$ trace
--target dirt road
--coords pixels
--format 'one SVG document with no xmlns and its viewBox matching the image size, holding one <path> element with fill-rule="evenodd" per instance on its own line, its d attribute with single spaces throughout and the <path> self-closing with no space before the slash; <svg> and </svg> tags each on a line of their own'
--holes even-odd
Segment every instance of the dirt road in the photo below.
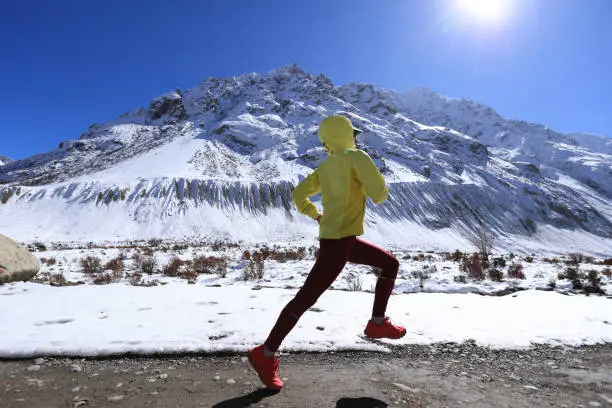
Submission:
<svg viewBox="0 0 612 408">
<path fill-rule="evenodd" d="M 390 354 L 354 352 L 313 354 L 286 354 L 281 356 L 281 377 L 286 378 L 286 387 L 278 393 L 264 391 L 243 356 L 168 356 L 144 358 L 86 359 L 51 358 L 34 360 L 0 361 L 0 406 L 37 408 L 70 407 L 204 407 L 226 408 L 247 407 L 333 407 L 356 408 L 400 407 L 612 407 L 612 345 L 571 348 L 536 347 L 527 351 L 496 351 L 468 344 L 443 344 L 397 348 Z"/>
</svg>

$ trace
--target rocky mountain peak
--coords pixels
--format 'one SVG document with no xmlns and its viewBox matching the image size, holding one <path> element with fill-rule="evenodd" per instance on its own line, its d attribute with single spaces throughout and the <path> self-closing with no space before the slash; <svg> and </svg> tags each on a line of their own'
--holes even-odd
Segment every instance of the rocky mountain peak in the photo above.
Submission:
<svg viewBox="0 0 612 408">
<path fill-rule="evenodd" d="M 263 74 L 252 73 L 228 78 L 208 78 L 192 89 L 174 90 L 155 98 L 146 109 L 139 108 L 108 123 L 92 125 L 78 140 L 64 141 L 54 150 L 0 166 L 0 192 L 5 203 L 58 199 L 57 208 L 77 206 L 87 216 L 86 206 L 115 208 L 125 216 L 119 229 L 132 224 L 131 231 L 142 231 L 144 221 L 175 231 L 173 218 L 182 213 L 189 228 L 200 228 L 200 211 L 210 207 L 223 214 L 239 212 L 247 221 L 277 210 L 292 220 L 291 188 L 327 157 L 316 135 L 318 123 L 329 114 L 345 115 L 365 132 L 358 137 L 358 146 L 370 155 L 389 183 L 393 199 L 384 205 L 372 208 L 373 219 L 437 231 L 461 231 L 479 223 L 509 236 L 518 234 L 527 238 L 552 227 L 561 238 L 565 229 L 612 238 L 612 149 L 608 139 L 591 135 L 564 135 L 538 124 L 505 119 L 489 107 L 468 100 L 445 97 L 423 87 L 399 92 L 357 82 L 337 87 L 323 74 L 313 75 L 293 64 Z M 22 187 L 18 200 L 16 187 Z M 227 227 L 216 225 L 217 232 Z"/>
<path fill-rule="evenodd" d="M 6 165 L 7 164 L 13 161 L 11 158 L 4 156 L 0 155 L 0 166 Z"/>
</svg>

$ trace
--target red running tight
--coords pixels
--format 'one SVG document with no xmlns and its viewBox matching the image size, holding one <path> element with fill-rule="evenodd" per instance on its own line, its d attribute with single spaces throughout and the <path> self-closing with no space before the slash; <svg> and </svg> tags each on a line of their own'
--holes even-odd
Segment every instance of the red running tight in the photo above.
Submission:
<svg viewBox="0 0 612 408">
<path fill-rule="evenodd" d="M 352 236 L 340 239 L 321 239 L 318 258 L 310 272 L 303 286 L 281 312 L 279 317 L 268 338 L 264 344 L 269 351 L 276 351 L 284 339 L 288 335 L 304 312 L 314 305 L 320 296 L 328 289 L 338 276 L 347 262 L 372 266 L 383 269 L 376 285 L 372 316 L 379 317 L 384 317 L 389 297 L 393 289 L 399 266 L 399 262 L 393 255 L 365 241 Z"/>
</svg>

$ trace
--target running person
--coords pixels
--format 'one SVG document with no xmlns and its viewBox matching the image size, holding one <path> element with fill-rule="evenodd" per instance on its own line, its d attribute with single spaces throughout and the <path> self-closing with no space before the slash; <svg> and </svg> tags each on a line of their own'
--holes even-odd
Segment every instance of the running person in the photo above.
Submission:
<svg viewBox="0 0 612 408">
<path fill-rule="evenodd" d="M 279 359 L 275 355 L 283 340 L 288 335 L 304 312 L 309 309 L 330 286 L 338 276 L 347 262 L 373 266 L 382 269 L 376 285 L 372 315 L 363 332 L 368 338 L 385 338 L 398 339 L 406 334 L 405 328 L 393 325 L 385 315 L 387 304 L 395 282 L 399 266 L 398 260 L 391 254 L 357 237 L 363 234 L 363 223 L 366 205 L 366 194 L 376 203 L 383 203 L 389 195 L 384 179 L 367 153 L 355 147 L 355 139 L 360 130 L 354 128 L 348 118 L 341 116 L 330 116 L 322 121 L 318 130 L 318 135 L 329 156 L 319 167 L 299 184 L 292 193 L 293 201 L 300 212 L 316 220 L 320 225 L 319 229 L 320 247 L 318 257 L 303 286 L 281 312 L 265 343 L 248 351 L 249 360 L 261 380 L 268 388 L 281 389 L 284 383 L 278 376 Z M 307 198 L 321 192 L 323 214 L 319 213 L 316 206 Z"/>
</svg>

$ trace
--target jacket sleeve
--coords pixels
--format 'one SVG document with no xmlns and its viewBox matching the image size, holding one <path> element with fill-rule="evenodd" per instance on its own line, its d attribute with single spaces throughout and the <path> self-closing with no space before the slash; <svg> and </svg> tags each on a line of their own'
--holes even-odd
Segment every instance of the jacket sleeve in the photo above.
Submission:
<svg viewBox="0 0 612 408">
<path fill-rule="evenodd" d="M 361 150 L 356 150 L 354 156 L 353 165 L 358 179 L 363 185 L 367 194 L 376 204 L 381 203 L 387 200 L 389 193 L 384 178 L 377 168 L 375 164 L 367 153 Z"/>
<path fill-rule="evenodd" d="M 299 212 L 308 216 L 314 219 L 320 215 L 316 206 L 310 201 L 309 197 L 317 194 L 320 190 L 320 184 L 318 174 L 318 170 L 316 170 L 299 183 L 292 192 L 292 198 Z"/>
</svg>

